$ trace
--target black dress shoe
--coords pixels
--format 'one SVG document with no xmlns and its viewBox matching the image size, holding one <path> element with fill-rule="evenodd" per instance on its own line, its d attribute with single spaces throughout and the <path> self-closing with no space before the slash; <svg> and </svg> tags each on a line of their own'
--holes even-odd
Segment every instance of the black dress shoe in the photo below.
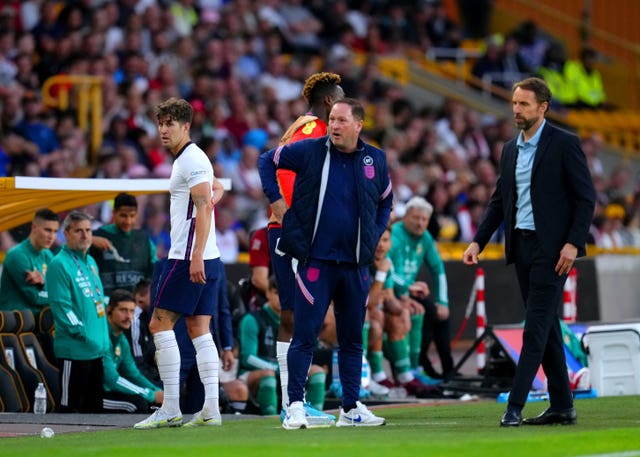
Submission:
<svg viewBox="0 0 640 457">
<path fill-rule="evenodd" d="M 550 425 L 554 424 L 569 425 L 577 424 L 577 414 L 575 408 L 571 408 L 563 410 L 558 410 L 554 411 L 549 408 L 542 413 L 538 417 L 524 419 L 523 424 L 526 425 Z"/>
<path fill-rule="evenodd" d="M 517 413 L 508 411 L 504 413 L 504 414 L 500 422 L 500 427 L 513 427 L 520 426 L 522 422 L 522 418 L 520 413 Z"/>
</svg>

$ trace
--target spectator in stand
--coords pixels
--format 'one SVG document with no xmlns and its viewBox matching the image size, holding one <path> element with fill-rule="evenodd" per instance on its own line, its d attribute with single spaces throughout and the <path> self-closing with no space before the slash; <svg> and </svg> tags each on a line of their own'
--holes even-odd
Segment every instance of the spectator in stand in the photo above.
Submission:
<svg viewBox="0 0 640 457">
<path fill-rule="evenodd" d="M 294 52 L 300 52 L 304 53 L 315 54 L 319 52 L 321 45 L 319 35 L 322 30 L 322 22 L 316 18 L 310 10 L 304 5 L 302 0 L 282 0 L 279 12 L 284 21 L 284 27 L 281 31 Z"/>
<path fill-rule="evenodd" d="M 246 223 L 250 230 L 256 227 L 260 227 L 267 219 L 264 197 L 263 197 L 259 175 L 257 169 L 257 163 L 261 150 L 251 144 L 244 144 L 242 148 L 242 156 L 240 162 L 230 175 L 233 192 L 235 196 L 235 208 L 237 212 L 237 216 Z"/>
<path fill-rule="evenodd" d="M 462 37 L 460 29 L 448 16 L 444 3 L 440 0 L 433 0 L 426 5 L 426 8 L 434 8 L 427 23 L 427 34 L 432 46 L 438 48 L 449 48 L 454 49 L 459 47 Z"/>
<path fill-rule="evenodd" d="M 45 280 L 47 269 L 54 255 L 50 249 L 56 240 L 57 233 L 59 228 L 59 215 L 46 208 L 36 211 L 32 221 L 29 237 L 8 251 L 4 259 L 0 282 L 0 310 L 29 309 L 37 316 L 44 306 L 49 304 L 48 288 Z"/>
<path fill-rule="evenodd" d="M 614 202 L 606 205 L 604 212 L 604 218 L 599 237 L 596 243 L 598 247 L 606 249 L 619 249 L 624 247 L 627 245 L 624 234 L 624 222 L 626 215 L 625 207 L 620 203 Z"/>
<path fill-rule="evenodd" d="M 625 199 L 626 195 L 626 188 L 631 184 L 631 171 L 627 166 L 620 165 L 613 170 L 610 175 L 609 181 L 604 191 L 608 201 L 607 202 L 621 201 Z"/>
<path fill-rule="evenodd" d="M 459 235 L 457 241 L 462 242 L 468 242 L 472 241 L 483 215 L 486 202 L 482 202 L 475 199 L 468 199 L 459 209 L 457 215 L 457 221 L 459 229 Z"/>
<path fill-rule="evenodd" d="M 387 7 L 387 12 L 379 19 L 380 30 L 381 34 L 386 37 L 390 42 L 409 42 L 414 34 L 410 23 L 407 17 L 406 9 L 402 3 L 390 3 Z M 436 27 L 432 19 L 430 26 L 432 27 L 427 27 L 428 32 L 433 33 Z"/>
<path fill-rule="evenodd" d="M 54 130 L 41 119 L 44 114 L 44 107 L 40 95 L 34 91 L 27 91 L 23 98 L 23 105 L 24 117 L 22 121 L 15 126 L 15 131 L 22 136 L 30 141 L 34 142 L 38 147 L 41 155 L 45 156 L 52 153 L 58 149 L 60 145 Z"/>
<path fill-rule="evenodd" d="M 171 245 L 170 235 L 167 229 L 168 219 L 168 215 L 165 210 L 155 205 L 147 205 L 147 209 L 145 212 L 145 229 L 150 239 L 151 243 L 155 246 L 157 259 L 166 258 L 170 249 Z"/>
<path fill-rule="evenodd" d="M 594 132 L 581 139 L 581 145 L 587 159 L 590 171 L 594 179 L 599 178 L 603 178 L 605 174 L 603 164 L 599 154 L 604 145 L 604 139 L 600 133 Z"/>
<path fill-rule="evenodd" d="M 125 334 L 131 327 L 136 307 L 133 295 L 128 291 L 116 288 L 111 294 L 107 310 L 107 318 L 109 325 L 109 347 L 105 354 L 103 361 L 104 369 L 104 386 L 103 407 L 106 412 L 125 412 L 143 414 L 148 413 L 150 405 L 163 403 L 163 391 L 140 372 L 132 354 L 131 348 Z"/>
<path fill-rule="evenodd" d="M 219 248 L 221 261 L 226 264 L 231 264 L 236 262 L 240 253 L 238 236 L 235 229 L 236 221 L 234 213 L 230 207 L 218 206 L 216 209 L 215 228 L 217 243 Z"/>
<path fill-rule="evenodd" d="M 463 34 L 465 38 L 476 39 L 481 39 L 487 35 L 492 16 L 494 0 L 459 0 L 457 1 L 463 26 Z"/>
<path fill-rule="evenodd" d="M 470 162 L 474 163 L 481 159 L 487 159 L 490 155 L 490 147 L 482 127 L 481 114 L 473 109 L 467 109 L 464 114 L 464 119 L 466 124 L 466 128 L 463 137 L 463 144 L 466 150 L 466 154 Z"/>
<path fill-rule="evenodd" d="M 428 223 L 428 230 L 434 240 L 440 240 L 441 237 L 448 238 L 452 237 L 450 233 L 455 225 L 455 219 L 450 208 L 450 201 L 447 186 L 442 177 L 433 181 L 426 195 L 426 199 L 431 205 L 433 209 L 431 216 Z"/>
<path fill-rule="evenodd" d="M 268 99 L 289 102 L 299 97 L 303 85 L 298 81 L 292 79 L 287 75 L 286 70 L 287 63 L 285 61 L 283 56 L 279 55 L 272 57 L 268 60 L 267 69 L 258 79 L 258 86 Z"/>
<path fill-rule="evenodd" d="M 531 71 L 529 66 L 518 52 L 518 42 L 514 35 L 507 35 L 504 39 L 498 35 L 493 35 L 486 40 L 486 49 L 485 54 L 472 66 L 472 74 L 477 77 L 482 79 L 486 79 L 493 84 L 502 88 L 509 89 L 514 82 L 521 79 L 522 75 Z"/>
<path fill-rule="evenodd" d="M 140 229 L 135 228 L 138 215 L 138 203 L 135 196 L 125 193 L 120 193 L 115 197 L 113 207 L 113 223 L 101 227 L 94 232 L 90 253 L 98 265 L 105 292 L 108 297 L 113 289 L 123 289 L 132 291 L 140 279 L 152 276 L 154 264 L 157 259 L 156 250 L 147 233 Z"/>
<path fill-rule="evenodd" d="M 518 52 L 522 57 L 529 68 L 535 72 L 543 62 L 544 56 L 549 45 L 549 40 L 541 33 L 537 24 L 532 20 L 528 20 L 521 23 L 512 33 L 517 39 L 519 46 Z"/>
<path fill-rule="evenodd" d="M 502 79 L 504 86 L 508 89 L 510 89 L 514 83 L 527 76 L 537 67 L 532 67 L 522 56 L 520 52 L 520 45 L 516 36 L 512 34 L 508 34 L 505 38 L 502 55 L 503 69 L 503 75 Z"/>
<path fill-rule="evenodd" d="M 575 104 L 577 96 L 575 88 L 571 85 L 567 79 L 565 71 L 567 58 L 564 47 L 560 42 L 551 42 L 545 53 L 544 59 L 538 71 L 539 75 L 546 81 L 552 93 L 552 109 L 564 109 Z"/>
<path fill-rule="evenodd" d="M 62 227 L 66 242 L 50 263 L 46 275 L 46 281 L 49 291 L 49 301 L 55 324 L 54 351 L 58 361 L 61 389 L 60 412 L 97 413 L 102 412 L 103 383 L 103 357 L 109 346 L 109 337 L 103 290 L 96 263 L 88 253 L 92 241 L 91 218 L 88 214 L 78 211 L 71 211 L 64 220 Z"/>
<path fill-rule="evenodd" d="M 248 114 L 249 109 L 248 105 L 248 101 L 244 93 L 235 93 L 230 95 L 230 100 L 229 104 L 230 114 L 224 121 L 224 126 L 234 139 L 236 145 L 242 145 L 242 141 L 245 135 L 250 129 Z"/>
<path fill-rule="evenodd" d="M 565 77 L 569 86 L 574 88 L 576 92 L 576 100 L 572 107 L 594 109 L 606 107 L 606 96 L 603 85 L 601 75 L 595 66 L 598 58 L 597 52 L 593 48 L 586 47 L 581 50 L 579 60 L 572 60 L 566 63 L 565 68 Z"/>
</svg>

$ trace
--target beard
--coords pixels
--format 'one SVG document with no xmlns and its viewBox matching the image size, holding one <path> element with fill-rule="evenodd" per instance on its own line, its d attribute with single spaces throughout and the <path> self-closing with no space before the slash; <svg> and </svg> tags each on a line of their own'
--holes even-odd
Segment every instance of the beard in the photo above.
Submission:
<svg viewBox="0 0 640 457">
<path fill-rule="evenodd" d="M 515 124 L 518 129 L 526 131 L 530 129 L 538 120 L 538 119 L 539 118 L 536 117 L 528 119 L 522 118 L 516 118 L 515 120 Z"/>
</svg>

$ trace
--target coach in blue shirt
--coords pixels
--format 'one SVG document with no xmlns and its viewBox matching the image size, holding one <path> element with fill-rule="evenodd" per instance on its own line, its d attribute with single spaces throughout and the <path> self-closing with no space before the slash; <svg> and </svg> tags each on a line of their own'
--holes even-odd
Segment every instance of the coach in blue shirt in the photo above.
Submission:
<svg viewBox="0 0 640 457">
<path fill-rule="evenodd" d="M 362 354 L 362 329 L 370 280 L 368 267 L 372 263 L 377 243 L 388 222 L 392 201 L 391 184 L 384 152 L 359 140 L 364 118 L 364 108 L 355 99 L 344 99 L 333 104 L 329 119 L 329 136 L 292 143 L 264 153 L 259 159 L 259 169 L 264 191 L 271 203 L 274 214 L 282 220 L 282 235 L 276 248 L 294 257 L 297 284 L 294 307 L 294 335 L 288 354 L 289 378 L 288 392 L 290 403 L 283 425 L 287 429 L 305 428 L 307 424 L 302 406 L 304 384 L 316 340 L 330 301 L 334 302 L 339 349 L 339 371 L 343 389 L 342 410 L 337 425 L 383 425 L 384 419 L 377 417 L 358 401 Z M 276 168 L 285 168 L 297 172 L 291 208 L 287 209 L 276 181 Z"/>
</svg>

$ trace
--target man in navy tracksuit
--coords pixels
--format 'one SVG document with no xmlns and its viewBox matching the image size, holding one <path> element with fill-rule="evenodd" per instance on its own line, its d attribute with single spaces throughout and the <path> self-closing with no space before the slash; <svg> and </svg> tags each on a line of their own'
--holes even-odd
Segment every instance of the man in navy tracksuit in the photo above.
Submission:
<svg viewBox="0 0 640 457">
<path fill-rule="evenodd" d="M 372 263 L 377 243 L 388 222 L 392 201 L 391 184 L 384 152 L 359 140 L 364 118 L 364 108 L 355 99 L 344 99 L 333 104 L 329 119 L 329 136 L 292 143 L 264 153 L 260 158 L 258 165 L 264 191 L 271 203 L 273 213 L 282 220 L 282 235 L 276 248 L 293 256 L 296 285 L 294 309 L 294 334 L 288 354 L 289 378 L 288 392 L 290 403 L 283 425 L 284 429 L 300 429 L 308 426 L 303 405 L 303 390 L 315 343 L 330 301 L 334 302 L 339 350 L 339 370 L 343 391 L 342 410 L 336 426 L 357 425 L 384 425 L 384 419 L 377 417 L 358 401 L 362 355 L 362 330 L 370 281 L 368 266 Z M 276 168 L 285 168 L 297 172 L 291 208 L 287 208 L 276 181 Z"/>
</svg>

